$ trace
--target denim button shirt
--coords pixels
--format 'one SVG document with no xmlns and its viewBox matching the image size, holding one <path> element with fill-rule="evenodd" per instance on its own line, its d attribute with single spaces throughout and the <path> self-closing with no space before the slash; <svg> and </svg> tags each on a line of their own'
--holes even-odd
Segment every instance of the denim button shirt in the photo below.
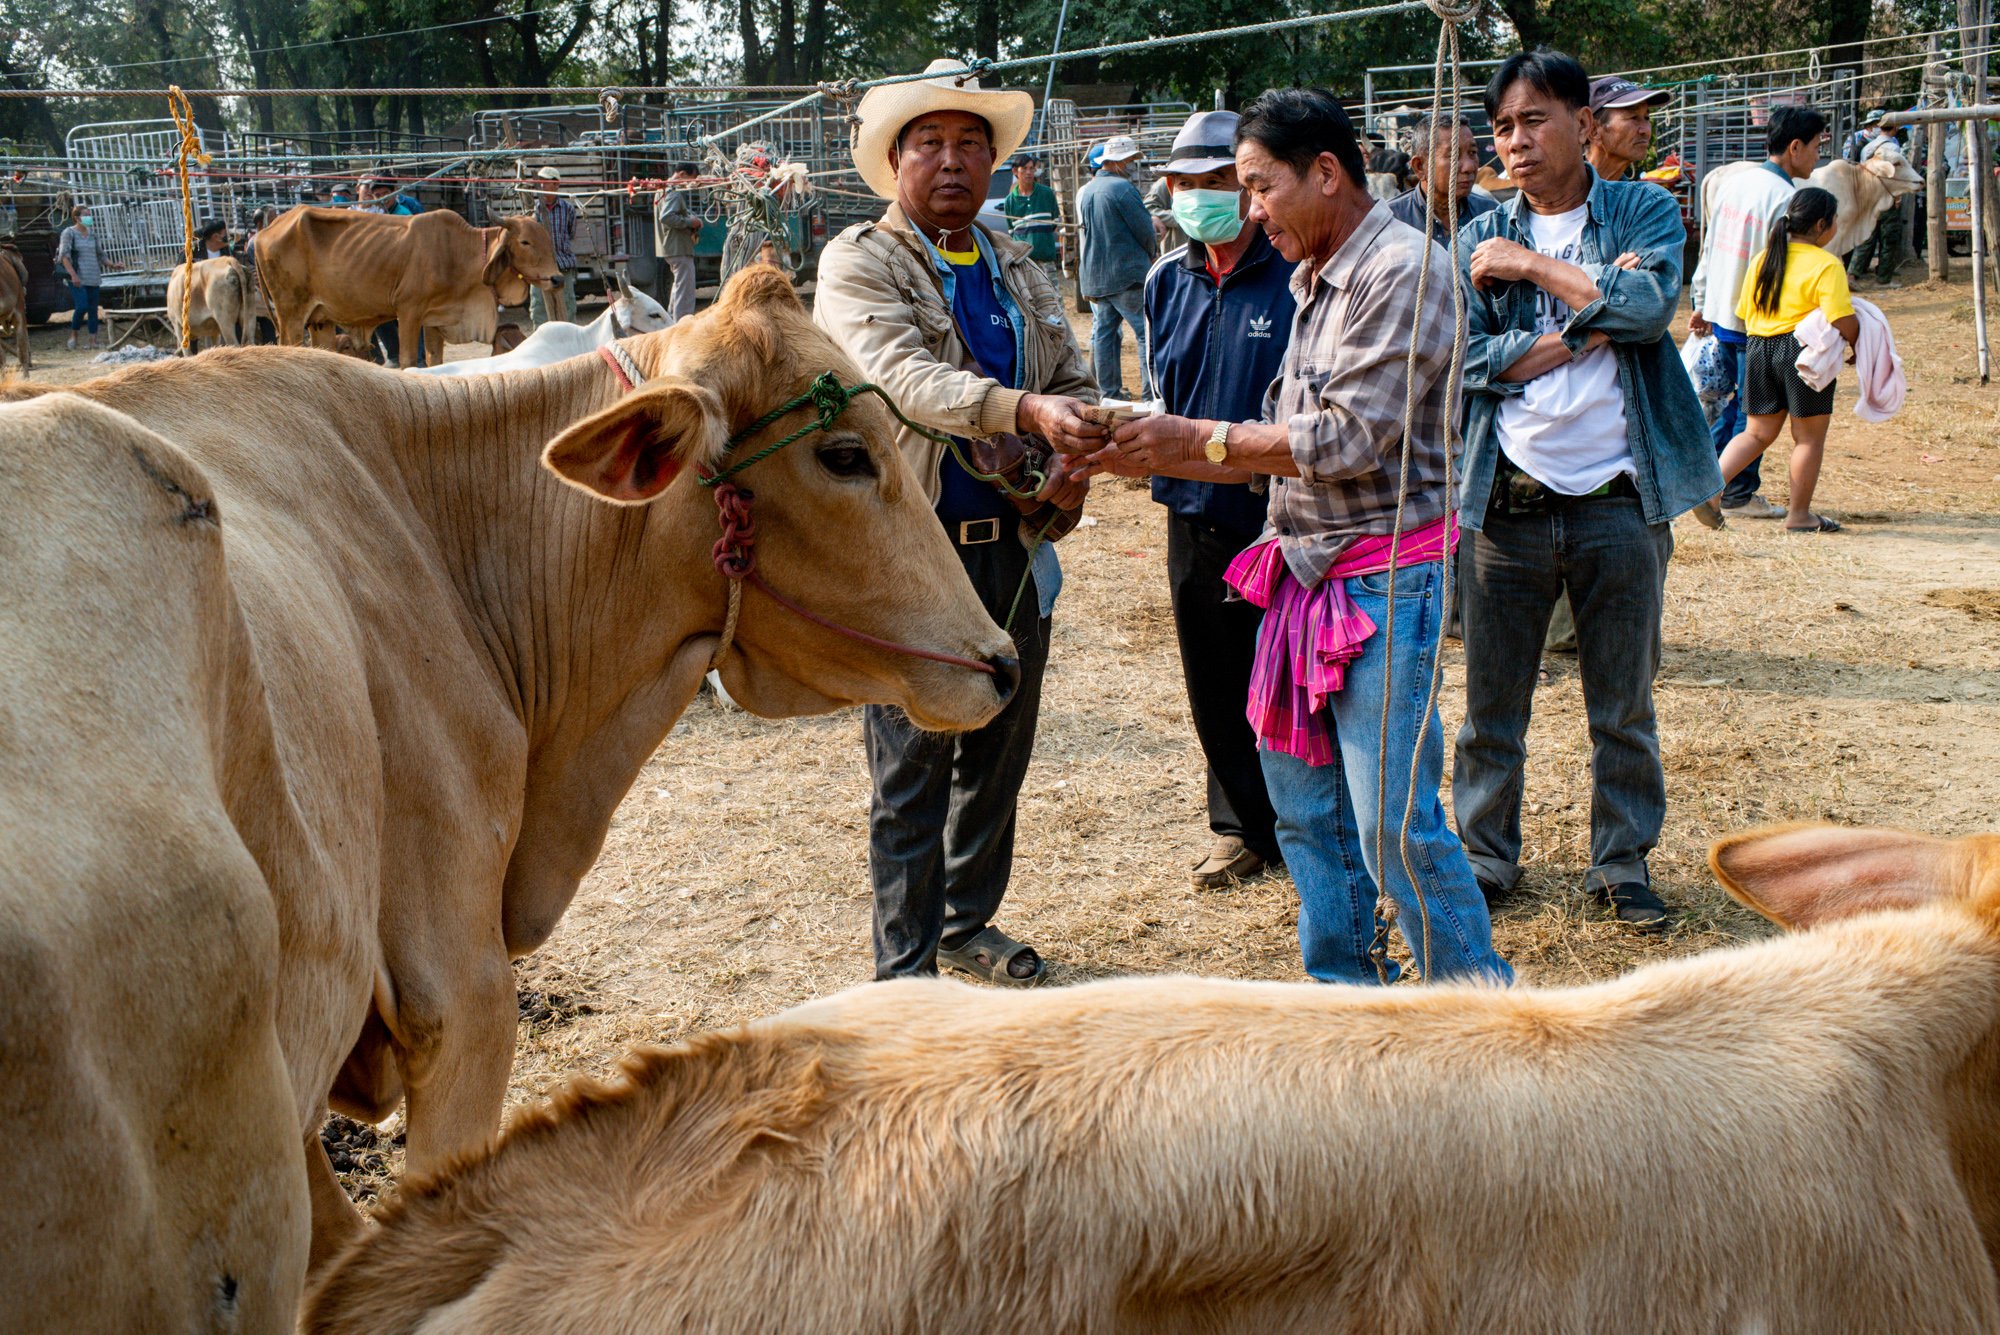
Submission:
<svg viewBox="0 0 2000 1335">
<path fill-rule="evenodd" d="M 1603 295 L 1573 314 L 1561 332 L 1565 344 L 1580 354 L 1591 331 L 1601 330 L 1610 337 L 1624 398 L 1628 440 L 1636 467 L 1635 483 L 1647 524 L 1665 523 L 1719 492 L 1723 486 L 1712 441 L 1695 391 L 1669 334 L 1681 290 L 1685 234 L 1676 202 L 1664 189 L 1651 183 L 1602 181 L 1593 171 L 1582 240 L 1583 267 Z M 1467 402 L 1461 522 L 1467 529 L 1481 528 L 1496 471 L 1500 399 L 1522 392 L 1522 384 L 1503 382 L 1499 376 L 1535 344 L 1536 286 L 1525 279 L 1475 290 L 1468 277 L 1471 254 L 1480 242 L 1497 235 L 1534 249 L 1523 217 L 1526 199 L 1520 194 L 1464 225 L 1461 236 L 1461 282 L 1467 294 L 1469 333 L 1464 375 Z M 1638 268 L 1626 272 L 1610 263 L 1628 250 L 1641 256 Z"/>
</svg>

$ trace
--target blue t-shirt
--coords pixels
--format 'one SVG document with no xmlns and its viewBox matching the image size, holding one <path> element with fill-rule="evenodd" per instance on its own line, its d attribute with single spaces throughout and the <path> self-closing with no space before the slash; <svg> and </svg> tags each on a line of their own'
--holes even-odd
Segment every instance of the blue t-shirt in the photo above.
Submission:
<svg viewBox="0 0 2000 1335">
<path fill-rule="evenodd" d="M 993 277 L 983 255 L 977 255 L 971 264 L 962 264 L 947 254 L 953 270 L 953 314 L 960 333 L 982 373 L 1010 388 L 1016 388 L 1017 372 L 1016 330 L 995 292 Z M 941 462 L 938 513 L 949 525 L 980 518 L 1017 519 L 1018 513 L 1009 500 L 991 485 L 969 474 L 949 450 Z"/>
</svg>

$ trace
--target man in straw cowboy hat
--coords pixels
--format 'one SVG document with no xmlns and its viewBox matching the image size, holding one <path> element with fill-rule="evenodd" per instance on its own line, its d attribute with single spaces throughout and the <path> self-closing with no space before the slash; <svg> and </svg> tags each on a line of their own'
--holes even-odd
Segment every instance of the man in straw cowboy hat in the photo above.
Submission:
<svg viewBox="0 0 2000 1335">
<path fill-rule="evenodd" d="M 1027 246 L 989 232 L 975 221 L 996 164 L 1021 147 L 1032 118 L 1032 100 L 1024 92 L 983 89 L 952 60 L 933 61 L 923 81 L 877 87 L 862 98 L 853 145 L 855 164 L 871 190 L 891 203 L 879 221 L 852 226 L 828 244 L 821 258 L 814 318 L 913 421 L 954 438 L 979 471 L 1026 478 L 1030 460 L 1047 471 L 1036 498 L 1018 503 L 975 475 L 937 441 L 900 426 L 897 441 L 924 484 L 976 590 L 995 619 L 1009 623 L 1021 664 L 1021 686 L 995 721 L 975 732 L 954 736 L 923 733 L 895 710 L 868 707 L 864 730 L 872 781 L 870 864 L 875 893 L 874 940 L 878 978 L 932 972 L 941 962 L 1001 984 L 1028 985 L 1041 980 L 1045 965 L 1033 949 L 991 926 L 1011 873 L 1017 795 L 1030 759 L 1059 572 L 1053 548 L 1039 535 L 1067 531 L 1089 488 L 1048 445 L 1075 454 L 1101 445 L 1105 431 L 1084 414 L 1099 396 L 1061 312 L 1060 295 Z"/>
</svg>

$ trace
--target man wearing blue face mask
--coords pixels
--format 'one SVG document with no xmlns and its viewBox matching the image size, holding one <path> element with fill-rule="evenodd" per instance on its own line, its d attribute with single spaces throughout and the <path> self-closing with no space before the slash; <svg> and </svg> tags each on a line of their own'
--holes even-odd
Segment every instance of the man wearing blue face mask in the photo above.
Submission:
<svg viewBox="0 0 2000 1335">
<path fill-rule="evenodd" d="M 1191 117 L 1174 141 L 1164 174 L 1176 226 L 1191 240 L 1160 258 L 1147 277 L 1144 297 L 1153 384 L 1171 415 L 1226 421 L 1257 420 L 1268 385 L 1280 374 L 1296 307 L 1288 281 L 1292 272 L 1260 227 L 1248 225 L 1232 147 L 1239 117 L 1233 112 L 1204 112 Z M 1262 609 L 1246 601 L 1225 601 L 1224 573 L 1233 558 L 1258 538 L 1265 522 L 1266 498 L 1243 483 L 1210 483 L 1155 476 L 1151 494 L 1168 508 L 1167 573 L 1192 717 L 1205 758 L 1212 845 L 1190 874 L 1196 888 L 1224 887 L 1279 863 L 1274 817 L 1245 708 Z"/>
</svg>

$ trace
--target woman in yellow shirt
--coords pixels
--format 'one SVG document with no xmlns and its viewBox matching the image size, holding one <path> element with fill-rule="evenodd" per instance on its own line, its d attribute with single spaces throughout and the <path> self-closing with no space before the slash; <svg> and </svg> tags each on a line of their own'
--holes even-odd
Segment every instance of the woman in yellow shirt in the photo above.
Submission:
<svg viewBox="0 0 2000 1335">
<path fill-rule="evenodd" d="M 1859 327 L 1841 261 L 1820 247 L 1834 233 L 1837 199 L 1825 190 L 1808 186 L 1796 190 L 1783 216 L 1773 225 L 1767 247 L 1752 259 L 1737 311 L 1748 337 L 1743 393 L 1746 427 L 1728 443 L 1719 461 L 1724 480 L 1731 479 L 1773 443 L 1789 416 L 1794 447 L 1790 458 L 1790 495 L 1785 527 L 1790 532 L 1829 533 L 1841 530 L 1839 522 L 1812 513 L 1810 504 L 1820 473 L 1834 397 L 1834 383 L 1815 391 L 1801 380 L 1795 365 L 1800 349 L 1793 332 L 1814 310 L 1822 311 L 1852 349 Z"/>
</svg>

